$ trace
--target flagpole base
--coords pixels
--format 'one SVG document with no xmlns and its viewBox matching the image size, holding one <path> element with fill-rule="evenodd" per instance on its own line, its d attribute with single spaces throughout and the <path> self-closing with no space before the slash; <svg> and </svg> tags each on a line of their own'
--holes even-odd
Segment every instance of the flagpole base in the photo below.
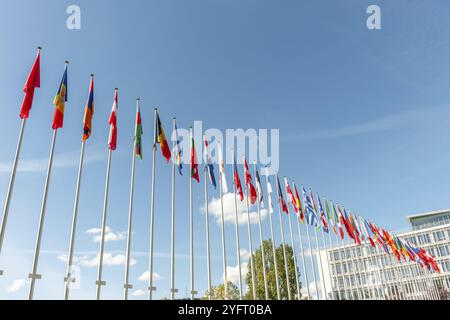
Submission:
<svg viewBox="0 0 450 320">
<path fill-rule="evenodd" d="M 124 284 L 124 289 L 133 289 L 133 285 L 131 284 Z"/>
<path fill-rule="evenodd" d="M 106 281 L 97 280 L 96 283 L 96 285 L 101 286 L 106 286 Z"/>
<path fill-rule="evenodd" d="M 38 274 L 36 274 L 30 273 L 28 277 L 30 279 L 34 280 L 38 280 L 42 279 L 42 275 Z"/>
</svg>

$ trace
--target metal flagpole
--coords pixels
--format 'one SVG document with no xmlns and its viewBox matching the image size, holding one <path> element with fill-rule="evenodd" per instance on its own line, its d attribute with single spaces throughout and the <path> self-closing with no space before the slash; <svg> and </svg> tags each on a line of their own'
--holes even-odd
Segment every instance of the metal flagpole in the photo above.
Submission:
<svg viewBox="0 0 450 320">
<path fill-rule="evenodd" d="M 364 243 L 365 245 L 364 250 L 365 248 L 365 253 L 367 257 L 367 263 L 368 267 L 366 269 L 368 272 L 370 267 L 370 272 L 371 274 L 369 278 L 368 276 L 368 281 L 370 280 L 369 286 L 370 285 L 372 289 L 371 291 L 372 291 L 373 300 L 376 300 L 377 297 L 375 285 L 375 281 L 374 271 L 372 267 L 370 266 L 371 262 L 371 251 L 370 242 L 369 244 L 366 240 Z"/>
<path fill-rule="evenodd" d="M 104 255 L 104 244 L 106 224 L 107 207 L 108 199 L 110 171 L 111 158 L 112 154 L 112 150 L 110 148 L 108 154 L 107 167 L 106 180 L 104 197 L 103 212 L 102 217 L 101 238 L 100 247 L 99 260 L 97 278 L 96 284 L 97 286 L 96 300 L 100 300 L 101 290 L 102 286 L 106 285 L 106 281 L 102 281 L 103 255 Z"/>
<path fill-rule="evenodd" d="M 313 276 L 316 292 L 317 296 L 317 300 L 320 300 L 320 292 L 319 292 L 317 280 L 316 275 L 314 259 L 312 246 L 311 243 L 311 239 L 309 229 L 307 225 L 306 228 L 307 234 L 309 247 L 311 254 L 311 260 Z"/>
<path fill-rule="evenodd" d="M 154 225 L 155 191 L 155 179 L 156 157 L 157 131 L 157 107 L 154 110 L 154 134 L 152 162 L 152 171 L 151 194 L 151 201 L 150 224 L 150 242 L 149 265 L 149 276 L 148 295 L 148 299 L 151 300 L 153 299 L 153 293 L 157 288 L 153 284 L 153 264 L 154 242 Z"/>
<path fill-rule="evenodd" d="M 241 269 L 240 248 L 239 227 L 238 211 L 237 204 L 236 186 L 235 179 L 233 179 L 234 203 L 235 201 L 235 216 L 236 236 L 237 252 L 238 270 L 239 282 L 239 286 L 240 300 L 244 299 L 243 298 L 243 292 L 242 273 Z"/>
<path fill-rule="evenodd" d="M 379 265 L 377 257 L 378 257 L 378 249 L 375 245 L 374 253 L 372 259 L 374 265 L 376 265 L 378 274 L 378 279 L 379 279 L 378 283 L 377 292 L 377 297 L 378 297 L 380 301 L 382 297 L 384 300 L 384 290 L 385 284 L 383 280 L 381 271 Z M 378 286 L 379 287 L 381 287 L 381 291 L 383 295 L 381 298 L 380 293 Z"/>
<path fill-rule="evenodd" d="M 354 272 L 353 270 L 355 280 L 356 292 L 358 300 L 363 300 L 364 296 L 361 295 L 360 289 L 357 288 L 361 285 L 357 279 L 358 278 L 357 275 L 358 263 L 356 255 L 356 250 L 357 246 L 355 245 L 349 245 L 349 249 L 351 260 L 351 262 L 354 266 Z M 353 251 L 353 246 L 356 249 L 354 250 Z M 353 254 L 354 252 L 355 254 L 355 255 Z"/>
<path fill-rule="evenodd" d="M 306 268 L 306 264 L 304 252 L 303 241 L 302 233 L 301 229 L 300 220 L 298 216 L 296 217 L 298 233 L 300 241 L 300 247 L 302 259 L 303 270 L 305 278 L 305 282 L 307 291 L 308 299 L 310 299 L 311 298 L 309 285 L 309 281 Z"/>
<path fill-rule="evenodd" d="M 326 260 L 329 270 L 328 275 L 329 273 L 331 292 L 331 300 L 337 300 L 335 297 L 333 287 L 333 282 L 331 269 L 331 265 L 329 259 L 326 245 L 324 232 L 322 228 L 322 238 Z M 329 228 L 328 230 L 328 234 L 330 232 Z M 324 287 L 325 285 L 325 280 L 324 282 Z"/>
<path fill-rule="evenodd" d="M 224 215 L 223 194 L 224 188 L 222 178 L 223 180 L 223 175 L 225 174 L 224 170 L 224 166 L 222 157 L 221 157 L 219 165 L 219 173 L 220 177 L 219 181 L 220 185 L 220 193 L 221 215 L 221 221 L 222 251 L 223 261 L 224 283 L 224 295 L 226 300 L 228 297 L 228 283 L 227 270 L 226 249 L 225 230 Z M 218 145 L 218 148 L 221 156 L 222 153 L 221 148 L 220 142 Z"/>
<path fill-rule="evenodd" d="M 284 231 L 284 227 L 282 218 L 281 207 L 282 206 L 281 201 L 281 196 L 279 192 L 280 189 L 278 176 L 277 178 L 277 190 L 278 204 L 278 208 L 280 223 L 281 239 L 282 243 L 283 255 L 284 259 L 285 271 L 286 282 L 287 286 L 288 300 L 292 300 L 290 286 L 288 269 L 286 251 L 285 246 Z"/>
<path fill-rule="evenodd" d="M 349 267 L 349 262 L 347 261 L 345 262 L 346 266 L 346 270 L 343 269 L 345 268 L 342 268 L 343 273 L 343 277 L 345 296 L 346 296 L 348 300 L 354 300 L 353 297 L 353 292 L 351 288 L 350 274 L 349 276 L 348 276 L 350 288 L 348 288 L 348 291 L 346 287 L 347 287 L 345 279 L 345 275 L 346 271 L 349 273 L 350 273 Z M 340 240 L 342 248 L 342 253 L 344 257 L 345 260 L 347 260 L 346 249 L 346 247 L 344 239 L 340 238 L 337 236 L 336 236 L 338 240 Z M 342 267 L 344 264 L 344 262 L 342 262 Z"/>
<path fill-rule="evenodd" d="M 5 202 L 3 211 L 3 215 L 1 224 L 0 233 L 0 255 L 2 250 L 4 237 L 6 229 L 7 222 L 9 211 L 9 207 L 13 189 L 18 161 L 20 153 L 25 126 L 27 118 L 22 119 L 17 146 L 12 169 L 8 188 Z M 0 276 L 3 275 L 3 271 L 0 269 Z"/>
<path fill-rule="evenodd" d="M 206 237 L 207 259 L 207 266 L 208 288 L 208 299 L 211 300 L 212 289 L 211 278 L 211 267 L 210 246 L 210 240 L 209 219 L 208 200 L 207 179 L 207 164 L 205 164 L 204 169 L 204 181 L 205 201 L 205 205 L 206 233 Z"/>
<path fill-rule="evenodd" d="M 192 168 L 193 164 L 191 160 L 190 164 L 190 168 L 191 176 L 189 180 L 189 200 L 190 222 L 190 268 L 191 296 L 191 300 L 195 300 L 195 295 L 197 292 L 195 291 L 194 266 L 194 237 L 193 230 L 194 232 L 193 211 L 193 201 L 192 178 Z M 191 149 L 193 148 L 192 141 L 193 138 L 192 127 L 190 127 Z"/>
<path fill-rule="evenodd" d="M 134 287 L 129 282 L 129 273 L 131 253 L 131 243 L 132 221 L 133 206 L 134 188 L 135 173 L 136 151 L 135 152 L 136 144 L 136 140 L 133 144 L 132 161 L 131 177 L 130 188 L 129 208 L 128 227 L 127 240 L 126 257 L 125 279 L 124 288 L 124 300 L 128 300 L 128 291 Z M 136 109 L 136 114 L 140 111 L 140 100 L 141 99 L 137 98 L 136 103 L 137 104 Z"/>
<path fill-rule="evenodd" d="M 333 255 L 333 259 L 331 260 L 334 260 L 334 247 L 331 238 L 331 232 L 328 232 L 328 242 L 330 247 L 330 251 Z M 334 295 L 336 300 L 341 300 L 339 289 L 337 274 L 336 275 L 336 292 Z M 334 292 L 333 287 L 333 280 L 332 276 L 333 270 L 330 260 L 329 261 L 330 274 L 331 282 L 331 286 L 332 292 Z"/>
<path fill-rule="evenodd" d="M 255 271 L 255 267 L 253 257 L 253 256 L 252 235 L 250 222 L 249 201 L 250 194 L 248 187 L 247 183 L 245 188 L 246 192 L 246 198 L 247 224 L 248 234 L 250 253 L 250 262 L 251 274 L 252 288 L 252 292 L 253 300 L 257 300 L 256 291 Z"/>
<path fill-rule="evenodd" d="M 45 215 L 47 196 L 48 192 L 48 188 L 50 180 L 54 151 L 55 144 L 57 133 L 57 129 L 53 129 L 53 134 L 48 165 L 43 197 L 40 214 L 38 231 L 36 243 L 32 268 L 32 272 L 28 275 L 31 280 L 29 290 L 29 300 L 33 300 L 34 290 L 35 286 L 35 282 L 37 279 L 41 279 L 41 275 L 37 274 L 37 270 L 39 258 L 41 242 L 43 228 Z"/>
<path fill-rule="evenodd" d="M 295 275 L 296 279 L 297 297 L 298 300 L 301 300 L 300 283 L 299 279 L 297 261 L 297 257 L 295 248 L 295 244 L 294 239 L 292 225 L 292 218 L 290 214 L 288 213 L 289 218 L 288 216 L 290 234 L 291 242 L 293 253 L 292 253 L 294 261 Z"/>
<path fill-rule="evenodd" d="M 172 164 L 172 199 L 171 222 L 171 272 L 171 281 L 170 279 L 171 287 L 171 300 L 175 300 L 175 294 L 179 291 L 175 287 L 175 191 L 175 159 L 173 159 Z M 173 133 L 176 129 L 176 118 L 172 118 L 173 126 Z M 174 146 L 179 142 L 174 139 L 173 146 Z M 176 156 L 178 155 L 173 155 Z"/>
<path fill-rule="evenodd" d="M 273 208 L 271 207 L 272 203 L 269 199 L 271 199 L 271 191 L 272 193 L 271 186 L 269 191 L 269 187 L 270 184 L 269 179 L 269 175 L 266 167 L 266 182 L 268 198 L 269 216 L 269 220 L 271 236 L 272 247 L 272 251 L 274 262 L 274 269 L 276 285 L 277 295 L 277 300 L 281 300 L 280 286 L 279 282 L 278 267 L 276 252 L 276 246 L 274 237 L 273 222 Z"/>
<path fill-rule="evenodd" d="M 257 197 L 257 213 L 258 215 L 259 233 L 261 245 L 262 267 L 263 271 L 263 276 L 265 295 L 265 300 L 269 300 L 268 286 L 266 272 L 265 257 L 264 244 L 262 226 L 261 215 L 260 211 L 261 207 L 261 195 L 258 193 L 262 192 L 261 186 L 259 186 L 257 192 L 258 192 Z M 258 174 L 259 177 L 259 175 L 257 171 L 256 163 L 254 163 L 254 170 L 255 180 Z M 259 183 L 261 182 L 256 182 Z"/>
<path fill-rule="evenodd" d="M 384 262 L 383 255 L 379 253 L 381 252 L 377 246 L 378 260 L 381 265 L 380 273 L 383 280 L 385 289 L 383 289 L 383 298 L 385 295 L 385 291 L 387 291 L 389 295 L 387 300 L 389 300 L 391 299 L 390 294 L 390 286 L 386 278 L 386 273 L 385 275 L 386 268 L 384 264 Z"/>
<path fill-rule="evenodd" d="M 321 274 L 321 280 L 323 289 L 324 299 L 327 300 L 328 300 L 328 296 L 327 291 L 325 287 L 324 275 L 322 261 L 320 250 L 317 228 L 314 228 L 315 234 L 316 245 L 317 253 L 319 258 L 319 262 Z"/>
<path fill-rule="evenodd" d="M 64 299 L 67 300 L 69 299 L 70 284 L 75 282 L 75 278 L 72 278 L 72 269 L 74 249 L 77 221 L 78 212 L 79 194 L 81 179 L 83 165 L 84 153 L 85 141 L 82 141 L 80 154 L 80 158 L 78 172 L 76 188 L 75 195 L 75 200 L 73 212 L 73 216 L 69 249 L 68 263 L 67 266 L 66 277 L 64 278 L 65 284 Z"/>
</svg>

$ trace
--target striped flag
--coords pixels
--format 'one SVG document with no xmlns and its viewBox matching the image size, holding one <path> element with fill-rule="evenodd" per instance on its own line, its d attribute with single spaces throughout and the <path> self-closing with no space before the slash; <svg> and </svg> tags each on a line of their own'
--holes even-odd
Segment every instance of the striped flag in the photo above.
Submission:
<svg viewBox="0 0 450 320">
<path fill-rule="evenodd" d="M 286 203 L 284 199 L 284 197 L 280 184 L 279 179 L 277 174 L 277 184 L 279 205 L 281 206 L 282 211 L 288 214 L 289 212 Z"/>
<path fill-rule="evenodd" d="M 295 213 L 299 214 L 298 213 L 298 210 L 297 203 L 289 183 L 287 177 L 284 177 L 285 188 L 289 204 L 290 203 L 291 203 L 294 209 Z"/>
<path fill-rule="evenodd" d="M 200 182 L 199 172 L 198 171 L 198 164 L 196 152 L 195 147 L 194 137 L 191 137 L 191 156 L 190 160 L 191 164 L 191 178 L 197 180 L 195 181 Z"/>
<path fill-rule="evenodd" d="M 206 136 L 204 138 L 204 143 L 205 147 L 204 152 L 205 160 L 209 177 L 211 183 L 216 189 L 216 182 L 214 172 L 214 167 L 212 161 L 208 152 L 208 147 L 209 145 Z"/>
<path fill-rule="evenodd" d="M 299 208 L 299 214 L 300 218 L 303 223 L 305 222 L 305 215 L 304 215 L 302 203 L 295 183 L 293 183 L 294 188 L 294 192 L 295 200 L 297 204 L 298 210 Z"/>
<path fill-rule="evenodd" d="M 109 137 L 108 141 L 109 149 L 113 151 L 116 150 L 117 144 L 117 119 L 118 99 L 118 90 L 116 87 L 115 91 L 114 100 L 111 113 L 109 119 L 110 128 Z"/>
<path fill-rule="evenodd" d="M 329 228 L 326 217 L 325 218 L 325 214 L 321 201 L 320 197 L 317 193 L 318 204 L 319 206 L 320 218 L 322 223 L 323 231 L 327 233 L 329 232 Z"/>
<path fill-rule="evenodd" d="M 52 127 L 54 129 L 58 129 L 63 127 L 64 114 L 65 106 L 65 102 L 67 102 L 67 64 L 66 62 L 65 68 L 62 79 L 57 92 L 53 101 L 54 106 L 55 104 L 54 118 L 53 116 Z"/>
<path fill-rule="evenodd" d="M 23 90 L 25 94 L 20 111 L 19 115 L 21 119 L 26 119 L 29 117 L 29 113 L 32 107 L 34 95 L 35 88 L 40 88 L 40 49 L 38 49 L 38 52 L 26 82 L 24 86 Z"/>
<path fill-rule="evenodd" d="M 317 224 L 317 217 L 313 206 L 313 202 L 311 200 L 304 187 L 302 185 L 302 190 L 305 206 L 305 210 L 306 220 L 308 224 L 312 226 L 316 226 Z"/>
<path fill-rule="evenodd" d="M 235 191 L 239 194 L 240 198 L 240 202 L 244 200 L 244 196 L 241 183 L 238 172 L 235 158 L 233 161 L 234 172 L 233 174 L 235 189 L 236 189 Z"/>
<path fill-rule="evenodd" d="M 344 239 L 344 232 L 342 228 L 342 225 L 340 216 L 337 211 L 334 203 L 331 203 L 335 225 L 337 225 L 339 230 L 339 233 L 341 237 L 341 239 Z"/>
<path fill-rule="evenodd" d="M 258 195 L 260 207 L 263 208 L 264 208 L 264 198 L 262 189 L 261 184 L 260 178 L 259 171 L 256 165 L 255 166 L 255 174 L 256 190 Z"/>
<path fill-rule="evenodd" d="M 250 201 L 252 205 L 255 204 L 255 203 L 257 199 L 257 195 L 256 190 L 252 182 L 252 179 L 246 159 L 244 158 L 244 172 L 245 182 L 248 188 L 249 192 Z"/>
<path fill-rule="evenodd" d="M 82 140 L 85 141 L 90 137 L 92 129 L 92 120 L 94 113 L 94 80 L 93 75 L 91 75 L 89 93 L 88 99 L 86 103 L 84 116 L 83 121 L 83 135 Z"/>
<path fill-rule="evenodd" d="M 160 145 L 162 156 L 166 159 L 167 163 L 168 163 L 171 157 L 171 153 L 165 134 L 158 112 L 156 112 L 156 133 L 155 131 L 156 142 Z"/>
</svg>

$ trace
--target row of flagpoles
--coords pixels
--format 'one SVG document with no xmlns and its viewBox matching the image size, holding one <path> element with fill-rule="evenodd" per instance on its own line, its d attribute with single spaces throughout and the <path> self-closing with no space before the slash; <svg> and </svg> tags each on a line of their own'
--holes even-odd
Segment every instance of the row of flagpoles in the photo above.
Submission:
<svg viewBox="0 0 450 320">
<path fill-rule="evenodd" d="M 333 291 L 328 295 L 325 285 L 323 264 L 331 265 L 329 254 L 325 254 L 325 262 L 320 253 L 319 230 L 322 236 L 322 246 L 333 251 L 333 243 L 330 230 L 333 230 L 336 242 L 344 246 L 345 233 L 357 246 L 362 246 L 394 256 L 398 263 L 408 260 L 415 262 L 416 271 L 420 273 L 419 266 L 435 272 L 441 272 L 433 256 L 428 252 L 409 243 L 362 217 L 347 212 L 345 208 L 316 195 L 301 186 L 301 198 L 295 182 L 290 183 L 284 176 L 284 188 L 289 202 L 285 202 L 282 188 L 278 176 L 276 176 L 276 191 L 284 266 L 285 279 L 279 279 L 277 259 L 274 259 L 274 266 L 277 298 L 281 300 L 280 283 L 285 280 L 288 299 L 301 299 L 299 269 L 302 269 L 305 280 L 307 295 L 311 298 L 310 285 L 312 280 L 318 296 L 321 291 L 326 299 L 350 299 Z M 150 219 L 148 299 L 152 299 L 155 290 L 153 272 L 154 268 L 153 253 L 154 244 L 155 198 L 155 169 L 157 146 L 167 163 L 172 159 L 172 180 L 170 294 L 173 300 L 177 291 L 175 284 L 175 211 L 176 170 L 181 176 L 183 171 L 182 150 L 175 117 L 172 122 L 172 150 L 169 146 L 157 108 L 154 112 L 154 134 L 152 160 L 151 202 Z M 264 206 L 264 195 L 259 171 L 255 162 L 253 166 L 255 180 L 253 180 L 248 163 L 244 156 L 244 185 L 241 184 L 235 157 L 233 161 L 233 188 L 235 212 L 234 221 L 237 253 L 239 293 L 240 299 L 244 297 L 240 248 L 238 201 L 245 201 L 250 261 L 251 297 L 256 300 L 256 280 L 252 230 L 250 219 L 250 206 L 256 206 L 262 261 L 265 261 L 266 252 L 263 245 L 264 237 L 262 229 L 261 210 Z M 52 125 L 53 133 L 42 201 L 36 242 L 33 260 L 28 298 L 33 299 L 36 281 L 42 277 L 38 272 L 39 256 L 45 216 L 48 188 L 50 180 L 54 151 L 58 129 L 63 128 L 64 112 L 68 89 L 67 72 L 68 62 L 66 60 L 63 76 L 54 100 L 55 110 Z M 88 99 L 83 120 L 83 132 L 74 203 L 65 285 L 64 298 L 69 299 L 71 283 L 75 282 L 72 272 L 78 214 L 79 195 L 83 166 L 85 144 L 91 134 L 94 111 L 94 76 L 91 74 Z M 35 89 L 40 87 L 40 47 L 24 88 L 25 95 L 20 112 L 22 121 L 2 218 L 0 233 L 0 255 L 5 234 L 10 204 L 25 126 L 32 106 Z M 101 288 L 107 284 L 103 279 L 103 262 L 107 217 L 110 171 L 112 156 L 117 144 L 117 125 L 118 91 L 116 87 L 109 122 L 108 152 L 96 288 L 96 298 L 101 299 Z M 129 281 L 132 235 L 135 162 L 137 157 L 142 158 L 142 121 L 140 111 L 140 99 L 136 100 L 136 117 L 131 174 L 124 288 L 124 299 L 128 299 L 129 291 L 133 287 Z M 194 236 L 193 180 L 200 183 L 200 174 L 193 134 L 191 126 L 190 131 L 189 227 L 190 231 L 190 296 L 193 300 L 196 295 L 194 272 Z M 208 140 L 204 136 L 204 182 L 206 230 L 208 296 L 211 300 L 212 281 L 208 197 L 208 181 L 216 189 L 217 184 L 214 172 L 214 166 L 208 150 Z M 228 188 L 221 146 L 218 144 L 219 160 L 219 183 L 221 214 L 221 235 L 225 297 L 228 293 L 227 261 L 223 196 L 228 193 Z M 273 215 L 274 207 L 272 197 L 273 191 L 269 175 L 266 170 L 266 189 L 273 257 L 276 257 L 276 246 L 274 240 Z M 311 230 L 316 244 L 317 261 L 311 258 L 312 279 L 308 276 L 301 222 L 305 225 L 308 246 L 312 251 Z M 290 241 L 293 256 L 295 277 L 295 292 L 291 292 L 286 245 Z M 294 215 L 300 242 L 300 254 L 302 262 L 300 267 L 297 256 L 292 219 Z M 269 299 L 268 277 L 265 262 L 262 266 L 265 299 Z M 283 213 L 288 214 L 289 239 L 285 239 Z M 319 270 L 322 277 L 320 283 L 315 270 Z M 296 215 L 289 214 L 291 207 Z M 330 282 L 333 287 L 330 270 Z M 328 238 L 328 246 L 326 241 L 325 234 Z"/>
</svg>

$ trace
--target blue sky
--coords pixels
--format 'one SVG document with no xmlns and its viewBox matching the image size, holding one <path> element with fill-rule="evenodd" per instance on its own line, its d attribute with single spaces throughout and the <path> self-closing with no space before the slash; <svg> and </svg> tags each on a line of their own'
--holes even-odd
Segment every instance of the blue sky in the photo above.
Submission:
<svg viewBox="0 0 450 320">
<path fill-rule="evenodd" d="M 130 280 L 137 290 L 145 290 L 147 283 L 138 279 L 148 268 L 152 110 L 158 105 L 166 131 L 170 133 L 170 118 L 176 115 L 179 127 L 188 127 L 195 120 L 202 120 L 204 128 L 280 128 L 280 175 L 285 175 L 393 230 L 407 230 L 406 214 L 449 208 L 450 141 L 447 129 L 450 124 L 450 57 L 448 1 L 282 1 L 166 1 L 75 1 L 81 7 L 82 21 L 81 30 L 67 30 L 65 9 L 74 1 L 19 1 L 5 4 L 0 13 L 0 36 L 3 46 L 0 52 L 0 86 L 3 146 L 0 150 L 0 193 L 4 199 L 20 124 L 18 113 L 23 94 L 21 90 L 39 44 L 43 47 L 41 65 L 41 88 L 37 92 L 25 134 L 21 157 L 22 170 L 17 175 L 4 248 L 0 261 L 6 275 L 0 278 L 0 298 L 26 298 L 27 286 L 19 285 L 30 271 L 51 136 L 52 101 L 62 75 L 64 59 L 70 60 L 68 95 L 64 128 L 58 133 L 55 164 L 50 187 L 39 270 L 44 279 L 37 282 L 35 297 L 39 299 L 62 299 L 65 268 L 60 256 L 67 253 L 81 135 L 81 123 L 90 73 L 95 73 L 95 110 L 93 134 L 87 146 L 80 201 L 76 254 L 82 266 L 82 289 L 72 291 L 72 298 L 92 299 L 95 295 L 96 267 L 91 265 L 99 246 L 86 230 L 100 227 L 107 153 L 108 117 L 112 104 L 114 87 L 119 87 L 119 148 L 113 155 L 108 223 L 112 231 L 105 250 L 112 255 L 104 272 L 103 298 L 121 299 L 124 270 L 118 255 L 125 254 L 130 170 L 136 96 L 142 98 L 145 160 L 137 162 L 133 238 L 133 259 Z M 170 169 L 158 154 L 155 238 L 155 270 L 158 274 L 156 298 L 169 296 L 170 200 Z M 188 250 L 188 180 L 186 175 L 178 181 L 176 263 L 176 282 L 182 298 L 189 290 Z M 206 288 L 205 232 L 202 188 L 201 184 L 195 188 L 196 288 L 203 293 Z M 218 285 L 222 275 L 220 229 L 212 218 L 213 283 Z M 380 5 L 382 14 L 382 30 L 371 31 L 366 28 L 366 7 L 371 4 Z M 228 243 L 228 266 L 235 266 L 234 226 L 229 222 L 226 227 Z M 246 229 L 241 226 L 242 247 L 248 249 Z M 254 247 L 258 239 L 256 225 L 253 225 Z M 268 235 L 268 222 L 264 219 L 265 234 Z M 134 299 L 146 298 L 137 291 Z M 11 289 L 14 280 L 19 288 Z"/>
</svg>

